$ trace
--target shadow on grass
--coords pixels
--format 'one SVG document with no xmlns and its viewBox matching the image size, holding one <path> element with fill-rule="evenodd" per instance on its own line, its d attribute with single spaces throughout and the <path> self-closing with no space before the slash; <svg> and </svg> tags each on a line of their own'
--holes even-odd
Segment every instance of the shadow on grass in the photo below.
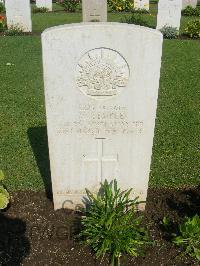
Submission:
<svg viewBox="0 0 200 266">
<path fill-rule="evenodd" d="M 15 265 L 17 266 L 22 264 L 23 260 L 30 252 L 30 245 L 29 241 L 25 235 L 26 231 L 26 223 L 20 219 L 15 219 L 6 217 L 3 213 L 0 213 L 0 265 Z"/>
<path fill-rule="evenodd" d="M 41 176 L 42 176 L 45 188 L 46 194 L 48 199 L 52 200 L 53 199 L 52 192 L 52 185 L 51 181 L 50 164 L 49 159 L 48 142 L 47 133 L 47 129 L 44 125 L 44 127 L 39 127 L 29 128 L 27 132 L 28 136 L 37 164 L 40 171 Z"/>
</svg>

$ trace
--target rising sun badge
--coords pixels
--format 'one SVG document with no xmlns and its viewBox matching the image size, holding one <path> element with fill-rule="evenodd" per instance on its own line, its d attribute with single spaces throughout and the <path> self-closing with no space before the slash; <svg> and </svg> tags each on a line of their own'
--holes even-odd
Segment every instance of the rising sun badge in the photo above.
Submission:
<svg viewBox="0 0 200 266">
<path fill-rule="evenodd" d="M 85 95 L 98 99 L 103 99 L 111 97 L 117 95 L 125 86 L 126 88 L 129 78 L 129 73 L 130 73 L 128 64 L 122 55 L 116 51 L 111 49 L 105 48 L 97 48 L 87 52 L 80 60 L 77 66 L 77 84 L 80 89 Z"/>
</svg>

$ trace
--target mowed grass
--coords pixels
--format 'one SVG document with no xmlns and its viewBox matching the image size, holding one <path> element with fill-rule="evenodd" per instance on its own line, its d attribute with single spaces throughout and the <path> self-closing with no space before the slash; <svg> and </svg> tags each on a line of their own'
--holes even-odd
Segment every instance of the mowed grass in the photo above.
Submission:
<svg viewBox="0 0 200 266">
<path fill-rule="evenodd" d="M 45 112 L 44 103 L 40 36 L 22 36 L 20 37 L 0 37 L 0 78 L 1 82 L 0 99 L 0 134 L 1 138 L 0 147 L 0 168 L 5 172 L 7 179 L 6 184 L 10 190 L 25 189 L 39 190 L 44 188 L 44 183 L 48 183 L 49 174 L 48 165 Z M 199 73 L 200 59 L 200 41 L 195 41 L 170 40 L 172 41 L 164 41 L 161 76 L 159 99 L 153 153 L 150 185 L 154 187 L 161 187 L 165 186 L 176 187 L 195 185 L 200 185 L 199 172 L 199 161 L 200 157 L 199 148 L 199 91 L 200 77 Z"/>
</svg>

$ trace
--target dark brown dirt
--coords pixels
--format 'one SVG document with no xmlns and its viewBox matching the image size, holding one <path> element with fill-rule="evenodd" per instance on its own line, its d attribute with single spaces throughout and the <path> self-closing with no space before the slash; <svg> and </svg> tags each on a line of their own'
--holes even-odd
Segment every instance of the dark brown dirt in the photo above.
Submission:
<svg viewBox="0 0 200 266">
<path fill-rule="evenodd" d="M 102 261 L 96 260 L 94 255 L 89 249 L 84 247 L 73 238 L 80 227 L 80 215 L 71 211 L 64 210 L 54 211 L 53 204 L 46 196 L 44 192 L 20 191 L 13 193 L 11 205 L 6 211 L 0 214 L 0 265 L 8 265 L 12 266 L 19 265 L 24 265 L 28 266 L 37 265 L 54 265 L 71 265 L 75 266 L 82 265 L 108 265 L 108 258 Z M 121 261 L 121 265 L 133 265 L 148 266 L 152 265 L 156 266 L 160 265 L 165 266 L 178 265 L 176 266 L 193 265 L 199 265 L 196 261 L 191 258 L 184 255 L 181 256 L 181 251 L 169 241 L 169 236 L 164 232 L 160 222 L 165 215 L 173 221 L 175 230 L 178 223 L 181 222 L 184 216 L 191 216 L 197 213 L 200 214 L 200 188 L 191 188 L 193 189 L 176 190 L 164 189 L 160 190 L 156 189 L 149 189 L 146 210 L 144 214 L 145 222 L 148 226 L 151 237 L 154 241 L 154 246 L 148 248 L 145 253 L 145 257 L 132 258 L 124 256 Z"/>
</svg>

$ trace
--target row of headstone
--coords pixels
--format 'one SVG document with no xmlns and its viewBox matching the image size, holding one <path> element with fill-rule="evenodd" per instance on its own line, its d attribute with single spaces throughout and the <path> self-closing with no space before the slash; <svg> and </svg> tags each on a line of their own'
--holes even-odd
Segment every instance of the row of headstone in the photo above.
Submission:
<svg viewBox="0 0 200 266">
<path fill-rule="evenodd" d="M 197 0 L 159 0 L 158 7 L 157 23 L 157 27 L 155 28 L 160 29 L 164 27 L 164 26 L 168 26 L 176 28 L 179 30 L 181 17 L 181 10 L 187 6 L 188 6 L 196 7 L 197 3 Z M 93 21 L 106 22 L 107 20 L 107 0 L 84 0 L 82 1 L 83 5 L 83 22 L 89 22 Z M 134 8 L 137 9 L 144 9 L 149 10 L 149 0 L 134 0 Z"/>
<path fill-rule="evenodd" d="M 189 5 L 195 7 L 197 4 L 197 0 L 159 0 L 158 7 L 157 25 L 157 29 L 160 29 L 166 25 L 167 26 L 176 27 L 178 30 L 180 26 L 181 13 L 181 9 Z M 31 32 L 32 30 L 31 11 L 30 0 L 5 0 L 6 12 L 8 29 L 13 26 L 18 26 L 26 32 Z M 82 0 L 83 14 L 83 22 L 98 22 L 107 22 L 107 0 Z M 144 9 L 149 10 L 149 0 L 134 0 L 134 8 L 139 9 Z M 40 8 L 43 7 L 47 8 L 50 11 L 52 11 L 52 0 L 36 0 L 36 6 Z"/>
</svg>

